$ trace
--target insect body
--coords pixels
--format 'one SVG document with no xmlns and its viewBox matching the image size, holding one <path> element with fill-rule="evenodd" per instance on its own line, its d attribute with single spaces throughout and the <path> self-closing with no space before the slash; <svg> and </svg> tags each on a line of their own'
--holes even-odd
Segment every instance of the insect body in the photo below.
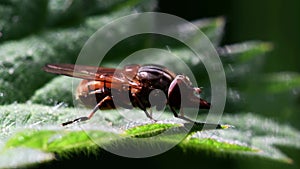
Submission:
<svg viewBox="0 0 300 169">
<path fill-rule="evenodd" d="M 99 67 L 78 65 L 66 64 L 46 64 L 43 69 L 47 72 L 75 77 L 83 79 L 77 88 L 76 94 L 76 98 L 80 100 L 85 106 L 93 107 L 93 109 L 89 115 L 85 117 L 81 117 L 74 120 L 63 123 L 63 126 L 76 122 L 85 121 L 91 118 L 98 109 L 113 109 L 117 107 L 130 108 L 137 107 L 144 111 L 147 117 L 154 120 L 147 109 L 154 106 L 159 110 L 163 109 L 165 105 L 168 105 L 175 117 L 191 121 L 183 115 L 182 107 L 192 107 L 196 104 L 202 109 L 209 109 L 211 104 L 198 96 L 201 92 L 201 88 L 193 87 L 188 77 L 183 75 L 177 75 L 166 68 L 158 65 L 128 65 L 121 69 Z M 180 108 L 180 113 L 175 112 Z"/>
</svg>

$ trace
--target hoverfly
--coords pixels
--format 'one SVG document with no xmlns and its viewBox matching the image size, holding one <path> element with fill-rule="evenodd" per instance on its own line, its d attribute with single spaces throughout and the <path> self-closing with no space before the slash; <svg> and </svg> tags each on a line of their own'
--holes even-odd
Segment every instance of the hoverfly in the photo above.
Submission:
<svg viewBox="0 0 300 169">
<path fill-rule="evenodd" d="M 188 77 L 184 75 L 177 75 L 163 66 L 150 64 L 146 65 L 139 65 L 135 64 L 131 65 L 127 65 L 120 69 L 100 67 L 68 64 L 46 64 L 43 68 L 44 71 L 56 74 L 60 74 L 83 79 L 78 86 L 76 90 L 76 98 L 86 106 L 93 107 L 93 109 L 88 116 L 80 117 L 62 124 L 64 126 L 76 122 L 85 121 L 91 119 L 97 110 L 109 109 L 113 109 L 117 106 L 128 108 L 137 107 L 144 111 L 147 117 L 155 121 L 147 109 L 155 105 L 157 110 L 163 109 L 165 105 L 168 105 L 175 117 L 194 122 L 183 115 L 184 114 L 180 107 L 188 107 L 197 104 L 200 109 L 210 109 L 210 103 L 199 97 L 201 90 L 200 88 L 192 86 L 192 84 Z M 154 91 L 154 102 L 149 103 L 149 94 Z M 155 97 L 160 98 L 165 98 L 165 100 L 155 101 Z M 180 108 L 180 113 L 175 112 Z M 130 97 L 127 100 L 125 96 Z"/>
</svg>

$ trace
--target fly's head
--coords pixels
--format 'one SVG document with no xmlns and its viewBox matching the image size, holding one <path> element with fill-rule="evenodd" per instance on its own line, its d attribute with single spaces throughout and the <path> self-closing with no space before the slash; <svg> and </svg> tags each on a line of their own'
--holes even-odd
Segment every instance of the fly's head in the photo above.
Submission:
<svg viewBox="0 0 300 169">
<path fill-rule="evenodd" d="M 195 105 L 199 105 L 200 110 L 201 109 L 209 109 L 210 107 L 210 103 L 209 103 L 205 100 L 201 98 L 200 97 L 201 89 L 192 85 L 192 83 L 188 77 L 184 75 L 177 75 L 173 81 L 171 83 L 168 90 L 168 98 L 170 106 L 175 107 L 177 107 L 181 105 L 185 107 L 192 107 Z"/>
</svg>

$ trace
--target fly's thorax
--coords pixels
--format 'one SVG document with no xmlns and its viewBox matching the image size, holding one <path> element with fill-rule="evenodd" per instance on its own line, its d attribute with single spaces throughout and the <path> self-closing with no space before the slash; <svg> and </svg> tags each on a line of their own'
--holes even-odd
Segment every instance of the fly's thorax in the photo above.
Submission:
<svg viewBox="0 0 300 169">
<path fill-rule="evenodd" d="M 144 65 L 139 68 L 135 78 L 139 81 L 141 88 L 136 94 L 137 96 L 145 107 L 149 107 L 156 106 L 157 109 L 162 109 L 167 103 L 167 95 L 168 89 L 176 74 L 170 71 L 166 68 L 162 66 L 154 65 Z"/>
<path fill-rule="evenodd" d="M 141 85 L 142 83 L 143 88 L 149 90 L 158 89 L 163 90 L 167 95 L 167 91 L 169 87 L 169 86 L 173 80 L 175 78 L 176 74 L 170 71 L 166 68 L 162 66 L 154 65 L 144 65 L 139 68 L 136 78 L 140 81 Z"/>
</svg>

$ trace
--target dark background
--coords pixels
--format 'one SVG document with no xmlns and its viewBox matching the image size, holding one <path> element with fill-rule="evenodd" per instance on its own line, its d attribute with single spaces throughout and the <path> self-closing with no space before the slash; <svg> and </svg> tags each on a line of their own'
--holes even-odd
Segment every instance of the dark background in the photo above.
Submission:
<svg viewBox="0 0 300 169">
<path fill-rule="evenodd" d="M 170 1 L 161 1 L 159 3 L 159 11 L 171 14 L 190 20 L 202 18 L 221 16 L 226 17 L 226 24 L 224 37 L 221 45 L 236 43 L 251 40 L 258 40 L 269 41 L 274 44 L 274 50 L 268 54 L 266 63 L 263 68 L 266 72 L 289 71 L 295 71 L 300 72 L 299 43 L 300 45 L 300 1 L 296 0 L 281 1 L 267 0 L 253 0 L 249 1 L 233 0 L 222 1 L 216 0 L 208 0 Z"/>
<path fill-rule="evenodd" d="M 175 15 L 191 21 L 197 19 L 222 16 L 226 18 L 226 22 L 224 34 L 221 46 L 228 44 L 238 43 L 250 40 L 260 40 L 274 43 L 274 48 L 272 52 L 267 53 L 263 67 L 263 73 L 282 72 L 300 72 L 300 59 L 299 55 L 300 43 L 300 0 L 289 0 L 285 1 L 281 0 L 228 0 L 224 1 L 216 0 L 166 1 L 159 1 L 159 11 Z M 286 104 L 291 94 L 284 95 L 266 96 L 259 101 L 264 102 L 267 97 L 275 97 L 278 103 L 259 107 L 277 107 L 274 114 L 273 110 L 268 113 L 263 113 L 267 116 L 287 124 L 291 124 L 295 127 L 299 129 L 299 109 L 297 108 L 292 111 L 293 113 L 289 118 L 285 118 L 285 113 L 282 113 L 283 108 L 292 109 L 294 103 Z M 223 163 L 217 160 L 216 163 L 220 163 L 220 167 L 239 168 L 253 168 L 260 166 L 259 168 L 285 168 L 288 166 L 279 166 L 275 163 L 265 161 L 244 159 L 235 161 Z M 299 150 L 290 148 L 280 149 L 291 157 L 299 159 L 300 154 Z M 296 168 L 300 167 L 298 159 L 291 168 Z M 295 101 L 299 108 L 300 98 Z M 253 105 L 253 110 L 259 109 Z M 267 111 L 261 111 L 257 110 L 261 113 Z"/>
</svg>

